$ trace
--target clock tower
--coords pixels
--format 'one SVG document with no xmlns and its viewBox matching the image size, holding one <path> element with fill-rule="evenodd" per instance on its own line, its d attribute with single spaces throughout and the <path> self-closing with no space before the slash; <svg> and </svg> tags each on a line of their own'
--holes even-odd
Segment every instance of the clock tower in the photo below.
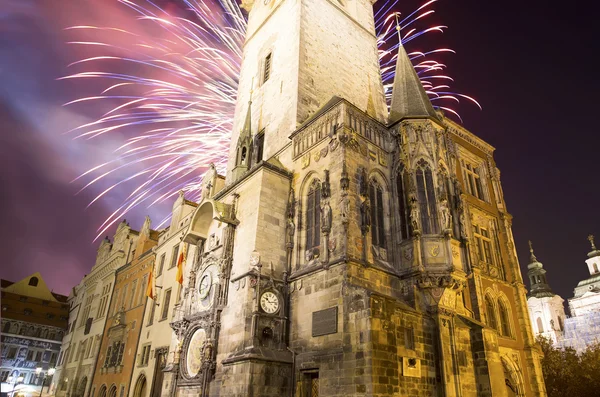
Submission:
<svg viewBox="0 0 600 397">
<path fill-rule="evenodd" d="M 372 0 L 244 0 L 248 21 L 227 173 L 223 178 L 212 166 L 203 181 L 203 197 L 195 210 L 181 225 L 188 225 L 180 237 L 186 253 L 184 282 L 171 326 L 174 331 L 163 396 L 344 396 L 348 395 L 545 396 L 538 351 L 533 337 L 510 224 L 493 155 L 494 148 L 433 108 L 404 48 L 399 49 L 389 115 L 380 78 Z"/>
</svg>

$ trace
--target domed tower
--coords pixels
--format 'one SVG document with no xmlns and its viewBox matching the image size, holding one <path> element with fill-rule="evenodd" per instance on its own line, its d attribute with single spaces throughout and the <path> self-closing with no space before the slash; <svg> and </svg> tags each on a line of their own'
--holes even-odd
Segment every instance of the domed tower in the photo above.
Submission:
<svg viewBox="0 0 600 397">
<path fill-rule="evenodd" d="M 540 335 L 550 339 L 555 343 L 561 338 L 564 330 L 564 319 L 566 317 L 563 304 L 564 300 L 558 295 L 553 292 L 548 283 L 546 277 L 546 271 L 543 267 L 542 263 L 538 261 L 534 253 L 531 241 L 529 241 L 530 253 L 530 262 L 528 265 L 528 276 L 530 283 L 530 291 L 528 294 L 528 305 L 533 329 L 536 336 Z"/>
</svg>

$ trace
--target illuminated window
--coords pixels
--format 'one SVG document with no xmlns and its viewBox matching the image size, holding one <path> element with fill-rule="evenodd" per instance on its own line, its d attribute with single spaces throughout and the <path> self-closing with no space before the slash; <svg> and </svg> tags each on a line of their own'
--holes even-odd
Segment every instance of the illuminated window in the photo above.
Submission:
<svg viewBox="0 0 600 397">
<path fill-rule="evenodd" d="M 318 180 L 314 180 L 311 185 L 307 198 L 306 236 L 306 250 L 319 247 L 320 243 L 320 211 L 321 187 Z"/>
<path fill-rule="evenodd" d="M 470 195 L 474 196 L 482 200 L 487 200 L 487 198 L 481 181 L 482 177 L 481 167 L 477 167 L 470 163 L 463 160 L 461 160 L 462 167 L 465 186 L 467 191 Z"/>
<path fill-rule="evenodd" d="M 498 329 L 497 320 L 493 301 L 490 296 L 486 296 L 485 298 L 486 314 L 487 325 L 494 329 Z"/>
<path fill-rule="evenodd" d="M 503 336 L 509 337 L 511 336 L 510 325 L 509 315 L 509 311 L 504 302 L 500 301 L 499 302 L 498 306 L 499 310 L 500 328 L 501 334 Z"/>
<path fill-rule="evenodd" d="M 418 168 L 416 172 L 417 190 L 418 199 L 421 219 L 421 225 L 423 234 L 434 234 L 438 233 L 438 216 L 436 203 L 435 188 L 433 181 L 432 172 L 429 165 L 425 161 L 421 160 L 418 164 Z"/>
</svg>

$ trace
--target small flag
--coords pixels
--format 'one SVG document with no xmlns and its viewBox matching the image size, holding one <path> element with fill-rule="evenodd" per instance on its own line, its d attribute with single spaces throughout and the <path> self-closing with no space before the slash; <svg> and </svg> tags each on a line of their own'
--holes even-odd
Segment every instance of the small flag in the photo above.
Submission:
<svg viewBox="0 0 600 397">
<path fill-rule="evenodd" d="M 149 276 L 148 282 L 146 290 L 146 294 L 150 299 L 154 300 L 153 283 L 153 269 L 151 269 Z"/>
<path fill-rule="evenodd" d="M 183 265 L 185 261 L 186 258 L 187 244 L 184 244 L 182 248 L 178 259 L 177 266 L 176 281 L 180 284 L 182 285 L 184 276 L 183 275 L 184 271 L 183 270 Z"/>
</svg>

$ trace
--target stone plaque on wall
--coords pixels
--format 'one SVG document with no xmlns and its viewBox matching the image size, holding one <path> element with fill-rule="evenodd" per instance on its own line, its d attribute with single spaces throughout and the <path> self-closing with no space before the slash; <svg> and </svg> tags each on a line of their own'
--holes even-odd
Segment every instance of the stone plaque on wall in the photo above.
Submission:
<svg viewBox="0 0 600 397">
<path fill-rule="evenodd" d="M 337 333 L 338 329 L 338 307 L 333 307 L 331 308 L 315 312 L 313 312 L 312 319 L 312 335 L 313 337 Z"/>
</svg>

